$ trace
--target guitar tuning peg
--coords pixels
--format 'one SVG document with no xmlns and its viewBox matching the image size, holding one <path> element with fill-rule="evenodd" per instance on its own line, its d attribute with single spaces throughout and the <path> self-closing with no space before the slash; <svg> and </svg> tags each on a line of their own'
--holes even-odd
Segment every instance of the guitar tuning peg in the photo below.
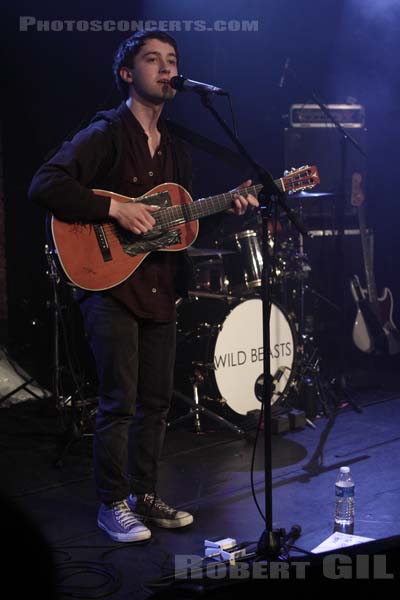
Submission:
<svg viewBox="0 0 400 600">
<path fill-rule="evenodd" d="M 285 169 L 283 175 L 284 173 L 284 177 L 285 176 L 289 175 L 290 171 L 287 169 Z"/>
</svg>

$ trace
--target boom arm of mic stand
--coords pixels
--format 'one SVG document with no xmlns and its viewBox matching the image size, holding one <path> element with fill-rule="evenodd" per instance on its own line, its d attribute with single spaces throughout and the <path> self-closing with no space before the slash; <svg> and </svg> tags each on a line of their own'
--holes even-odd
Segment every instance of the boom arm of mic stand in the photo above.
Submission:
<svg viewBox="0 0 400 600">
<path fill-rule="evenodd" d="M 320 108 L 323 113 L 327 116 L 337 129 L 342 135 L 344 140 L 348 140 L 357 150 L 364 158 L 368 158 L 365 152 L 360 145 L 350 133 L 346 131 L 343 127 L 333 115 L 324 102 L 320 99 L 316 93 L 312 91 L 311 94 L 312 98 Z"/>
<path fill-rule="evenodd" d="M 333 115 L 326 105 L 319 97 L 314 90 L 308 89 L 304 82 L 297 77 L 293 69 L 287 72 L 287 76 L 295 82 L 297 87 L 301 89 L 318 105 L 321 110 L 335 126 L 338 131 L 342 134 L 344 140 L 348 140 L 364 158 L 368 158 L 366 152 L 362 149 L 360 145 L 350 133 L 344 129 L 344 128 Z"/>
<path fill-rule="evenodd" d="M 263 187 L 259 194 L 259 199 L 261 200 L 261 204 L 265 204 L 265 198 L 273 196 L 277 199 L 279 205 L 286 213 L 289 219 L 300 233 L 308 237 L 308 233 L 304 225 L 298 217 L 285 201 L 283 193 L 276 185 L 270 173 L 255 161 L 250 155 L 240 141 L 234 134 L 226 123 L 215 109 L 211 101 L 210 94 L 202 94 L 201 99 L 203 104 L 212 114 L 235 145 L 240 153 L 257 174 Z"/>
</svg>

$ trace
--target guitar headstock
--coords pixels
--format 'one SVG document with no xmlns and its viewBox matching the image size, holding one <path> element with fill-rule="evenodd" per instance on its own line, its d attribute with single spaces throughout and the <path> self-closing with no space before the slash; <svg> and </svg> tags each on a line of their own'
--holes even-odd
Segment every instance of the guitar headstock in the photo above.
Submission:
<svg viewBox="0 0 400 600">
<path fill-rule="evenodd" d="M 285 192 L 293 193 L 299 191 L 313 188 L 320 183 L 320 180 L 317 167 L 306 165 L 299 168 L 294 168 L 289 171 L 286 171 L 282 180 Z"/>
</svg>

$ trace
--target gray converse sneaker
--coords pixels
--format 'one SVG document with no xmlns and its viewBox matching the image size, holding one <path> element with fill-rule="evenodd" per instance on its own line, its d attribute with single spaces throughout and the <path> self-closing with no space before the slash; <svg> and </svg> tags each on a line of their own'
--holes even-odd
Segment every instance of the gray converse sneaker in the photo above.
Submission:
<svg viewBox="0 0 400 600">
<path fill-rule="evenodd" d="M 132 493 L 128 498 L 128 504 L 131 509 L 138 517 L 144 521 L 150 520 L 160 527 L 169 528 L 178 528 L 186 526 L 193 522 L 193 516 L 188 512 L 177 510 L 169 506 L 158 497 L 155 493 L 132 496 Z"/>
<path fill-rule="evenodd" d="M 126 499 L 115 503 L 108 507 L 101 503 L 98 514 L 98 526 L 106 532 L 114 541 L 123 542 L 133 542 L 145 540 L 151 538 L 151 532 L 139 519 L 131 510 Z"/>
</svg>

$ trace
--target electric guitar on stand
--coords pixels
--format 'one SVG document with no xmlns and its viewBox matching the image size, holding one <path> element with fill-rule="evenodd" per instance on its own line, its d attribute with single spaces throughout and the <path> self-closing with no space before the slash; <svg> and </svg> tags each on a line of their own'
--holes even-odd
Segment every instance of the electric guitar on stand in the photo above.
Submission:
<svg viewBox="0 0 400 600">
<path fill-rule="evenodd" d="M 356 172 L 352 176 L 352 188 L 351 201 L 352 205 L 357 207 L 365 273 L 366 289 L 362 288 L 358 275 L 353 275 L 350 282 L 352 294 L 357 306 L 357 312 L 352 335 L 354 344 L 360 351 L 370 354 L 384 354 L 394 355 L 400 352 L 400 335 L 392 319 L 393 311 L 393 297 L 389 288 L 384 288 L 382 296 L 378 297 L 373 268 L 373 263 L 371 243 L 372 239 L 367 230 L 362 175 Z"/>
</svg>

